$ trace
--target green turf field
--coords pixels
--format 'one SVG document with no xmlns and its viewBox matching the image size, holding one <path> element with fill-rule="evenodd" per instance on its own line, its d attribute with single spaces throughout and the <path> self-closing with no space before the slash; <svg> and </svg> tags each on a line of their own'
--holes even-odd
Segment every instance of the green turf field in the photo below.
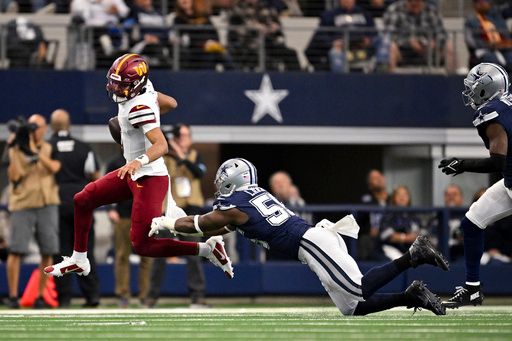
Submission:
<svg viewBox="0 0 512 341">
<path fill-rule="evenodd" d="M 350 339 L 371 340 L 424 339 L 434 340 L 512 340 L 512 307 L 502 306 L 487 306 L 483 308 L 472 308 L 449 311 L 447 316 L 436 317 L 429 312 L 422 311 L 412 315 L 412 310 L 395 310 L 364 317 L 342 317 L 335 308 L 299 308 L 295 307 L 283 308 L 222 308 L 202 310 L 179 309 L 127 310 L 114 309 L 92 310 L 58 310 L 42 311 L 26 310 L 8 311 L 4 310 L 0 312 L 0 340 L 155 340 L 175 340 L 179 339 L 196 340 L 208 339 L 225 340 L 321 340 L 330 339 L 343 340 Z"/>
</svg>

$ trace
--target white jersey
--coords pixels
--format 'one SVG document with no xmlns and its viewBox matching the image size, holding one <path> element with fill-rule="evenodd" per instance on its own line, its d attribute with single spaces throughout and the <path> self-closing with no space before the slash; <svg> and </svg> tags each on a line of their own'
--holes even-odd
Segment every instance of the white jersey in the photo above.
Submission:
<svg viewBox="0 0 512 341">
<path fill-rule="evenodd" d="M 118 118 L 121 131 L 121 135 L 123 147 L 124 157 L 128 163 L 146 152 L 152 145 L 145 135 L 145 134 L 153 129 L 160 127 L 160 111 L 157 99 L 157 93 L 154 89 L 152 83 L 148 80 L 145 88 L 145 92 L 127 101 L 118 104 Z M 160 176 L 169 175 L 162 156 L 159 158 L 143 166 L 130 177 L 134 181 L 143 176 Z"/>
</svg>

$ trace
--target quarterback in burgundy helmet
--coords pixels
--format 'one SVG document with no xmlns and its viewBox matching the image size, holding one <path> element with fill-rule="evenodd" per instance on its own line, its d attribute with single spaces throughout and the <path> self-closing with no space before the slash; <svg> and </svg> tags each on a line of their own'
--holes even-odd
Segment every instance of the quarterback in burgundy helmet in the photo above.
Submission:
<svg viewBox="0 0 512 341">
<path fill-rule="evenodd" d="M 119 141 L 122 145 L 126 164 L 122 167 L 85 186 L 83 190 L 74 196 L 75 217 L 74 226 L 75 231 L 74 250 L 71 257 L 64 257 L 63 262 L 44 268 L 48 275 L 61 276 L 69 272 L 74 272 L 80 275 L 87 275 L 91 269 L 87 256 L 87 245 L 93 210 L 100 206 L 127 200 L 133 200 L 132 213 L 132 221 L 130 235 L 134 250 L 141 256 L 162 257 L 189 255 L 197 255 L 205 257 L 223 270 L 228 277 L 233 278 L 231 262 L 224 249 L 222 237 L 212 237 L 204 243 L 184 242 L 166 238 L 158 239 L 147 237 L 153 217 L 161 216 L 163 202 L 167 194 L 168 200 L 166 215 L 173 217 L 185 216 L 184 212 L 177 207 L 169 191 L 169 176 L 162 157 L 168 150 L 167 142 L 160 128 L 160 113 L 172 110 L 178 106 L 175 99 L 156 91 L 148 77 L 149 73 L 149 65 L 144 58 L 136 54 L 125 54 L 114 61 L 107 74 L 107 90 L 111 99 L 118 104 L 118 115 L 114 126 L 118 126 Z M 111 126 L 112 120 L 108 123 L 112 131 L 117 132 Z"/>
</svg>

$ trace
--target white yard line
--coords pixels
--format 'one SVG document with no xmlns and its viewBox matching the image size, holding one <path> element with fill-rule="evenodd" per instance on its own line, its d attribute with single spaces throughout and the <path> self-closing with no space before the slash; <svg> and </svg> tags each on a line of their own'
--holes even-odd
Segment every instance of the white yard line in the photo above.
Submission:
<svg viewBox="0 0 512 341">
<path fill-rule="evenodd" d="M 179 308 L 163 308 L 149 309 L 141 308 L 121 309 L 117 308 L 75 309 L 57 309 L 35 310 L 30 309 L 6 310 L 0 310 L 0 316 L 17 316 L 21 317 L 26 316 L 72 316 L 77 315 L 100 316 L 108 315 L 113 316 L 117 315 L 121 316 L 130 315 L 151 314 L 155 315 L 166 314 L 200 315 L 207 314 L 212 315 L 216 314 L 220 315 L 231 314 L 281 314 L 285 313 L 290 314 L 319 313 L 317 314 L 328 313 L 335 313 L 339 311 L 334 307 L 322 307 L 318 308 L 312 307 L 280 307 L 276 308 L 268 307 L 255 307 L 253 308 L 211 308 L 201 309 Z M 464 314 L 465 311 L 478 312 L 482 312 L 482 314 L 509 312 L 512 310 L 512 306 L 483 306 L 481 307 L 465 307 L 460 309 L 450 310 L 447 311 L 448 315 L 457 315 Z M 395 308 L 390 311 L 412 311 L 404 308 Z"/>
</svg>

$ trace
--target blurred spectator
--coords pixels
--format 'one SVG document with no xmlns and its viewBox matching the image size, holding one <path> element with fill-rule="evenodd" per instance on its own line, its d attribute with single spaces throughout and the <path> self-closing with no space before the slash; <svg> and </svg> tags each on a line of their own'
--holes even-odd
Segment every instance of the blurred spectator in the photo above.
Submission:
<svg viewBox="0 0 512 341">
<path fill-rule="evenodd" d="M 304 219 L 309 223 L 312 224 L 312 217 L 311 213 L 303 212 L 297 212 L 296 209 L 306 205 L 305 201 L 300 195 L 298 187 L 294 185 L 292 179 L 288 173 L 284 171 L 277 171 L 270 176 L 269 181 L 269 188 L 271 193 L 283 204 L 297 215 Z M 266 260 L 289 260 L 289 257 L 281 253 L 271 249 L 265 249 L 266 255 Z"/>
<path fill-rule="evenodd" d="M 9 206 L 11 225 L 10 237 L 8 242 L 9 250 L 6 269 L 9 292 L 9 296 L 4 303 L 10 308 L 19 308 L 18 293 L 21 259 L 28 251 L 28 246 L 34 232 L 38 243 L 41 259 L 39 266 L 40 272 L 39 295 L 34 304 L 35 308 L 44 308 L 49 307 L 42 297 L 45 288 L 47 277 L 43 272 L 43 268 L 52 264 L 52 256 L 59 252 L 58 237 L 58 212 L 59 198 L 58 189 L 54 175 L 60 170 L 61 164 L 55 157 L 55 150 L 44 139 L 47 128 L 45 117 L 34 113 L 27 122 L 20 122 L 14 136 L 10 137 L 8 176 L 9 182 Z"/>
<path fill-rule="evenodd" d="M 169 16 L 169 23 L 174 26 L 174 39 L 178 40 L 180 47 L 180 68 L 185 69 L 215 69 L 217 64 L 222 65 L 224 69 L 232 69 L 231 58 L 226 49 L 221 43 L 217 32 L 210 19 L 211 9 L 208 2 L 204 0 L 177 0 L 176 5 L 176 11 Z"/>
<path fill-rule="evenodd" d="M 464 255 L 462 230 L 460 228 L 460 223 L 464 216 L 464 210 L 454 210 L 450 212 L 449 227 L 449 238 L 450 260 L 455 261 L 462 258 Z M 463 193 L 461 187 L 455 184 L 449 184 L 444 191 L 444 205 L 448 208 L 462 208 L 464 205 Z"/>
<path fill-rule="evenodd" d="M 263 0 L 237 0 L 235 4 L 228 14 L 229 18 L 229 25 L 237 26 L 228 32 L 228 37 L 229 47 L 235 63 L 246 69 L 255 69 L 259 67 L 259 55 L 263 38 L 264 40 L 266 70 L 285 70 L 289 71 L 300 70 L 300 65 L 296 51 L 286 46 L 281 24 L 277 10 L 270 6 Z"/>
<path fill-rule="evenodd" d="M 0 3 L 2 11 L 13 13 L 27 13 L 38 12 L 46 6 L 49 1 L 47 0 L 1 0 Z"/>
<path fill-rule="evenodd" d="M 374 260 L 378 258 L 377 251 L 376 239 L 379 233 L 382 216 L 382 212 L 358 212 L 356 219 L 361 228 L 359 233 L 358 244 L 358 260 Z M 363 195 L 361 199 L 361 203 L 367 205 L 384 207 L 387 205 L 388 195 L 386 185 L 386 178 L 379 170 L 373 169 L 368 172 L 367 179 L 368 193 Z"/>
<path fill-rule="evenodd" d="M 169 36 L 169 31 L 165 23 L 165 19 L 160 13 L 155 10 L 152 0 L 134 0 L 128 17 L 123 22 L 124 27 L 131 29 L 130 37 L 132 46 L 129 52 L 143 55 L 149 62 L 152 68 L 170 68 L 172 55 Z"/>
<path fill-rule="evenodd" d="M 201 181 L 206 171 L 206 167 L 199 152 L 191 146 L 193 143 L 190 126 L 186 124 L 179 123 L 175 125 L 171 131 L 166 133 L 169 145 L 169 153 L 163 157 L 171 177 L 171 186 L 172 196 L 176 202 L 176 205 L 184 210 L 187 215 L 198 215 L 203 214 L 204 200 L 201 188 Z M 194 308 L 206 306 L 205 297 L 205 278 L 201 258 L 194 256 L 187 256 L 187 281 L 191 302 L 190 306 Z M 164 276 L 166 263 L 166 258 L 156 258 L 154 261 L 151 279 L 151 288 L 148 297 L 148 305 L 153 306 L 160 295 L 160 290 Z M 202 239 L 195 237 L 183 236 L 179 236 L 180 240 L 187 241 L 199 241 Z M 175 237 L 168 233 L 166 237 Z M 159 237 L 166 236 L 159 233 Z"/>
<path fill-rule="evenodd" d="M 294 16 L 301 16 L 303 15 L 299 4 L 297 0 L 262 0 L 270 7 L 276 9 L 281 17 Z"/>
<path fill-rule="evenodd" d="M 23 17 L 19 17 L 13 20 L 12 20 L 7 23 L 7 57 L 9 60 L 9 66 L 12 68 L 24 67 L 39 68 L 45 68 L 49 66 L 47 59 L 47 44 L 40 26 L 36 25 Z"/>
<path fill-rule="evenodd" d="M 127 16 L 130 10 L 123 0 L 72 0 L 70 9 L 72 15 L 79 16 L 84 20 L 86 25 L 96 27 L 100 27 L 110 25 L 115 25 L 119 23 L 119 19 Z"/>
<path fill-rule="evenodd" d="M 287 172 L 283 171 L 279 171 L 274 173 L 270 176 L 269 182 L 270 192 L 280 201 L 287 207 L 291 209 L 303 207 L 307 204 L 301 196 L 298 188 L 293 182 L 290 176 Z M 309 223 L 312 224 L 312 217 L 311 213 L 303 212 L 294 212 Z"/>
<path fill-rule="evenodd" d="M 321 16 L 320 26 L 315 33 L 306 49 L 305 53 L 310 62 L 317 71 L 324 70 L 330 70 L 336 72 L 344 72 L 349 69 L 348 64 L 368 60 L 374 51 L 374 39 L 376 35 L 373 18 L 360 7 L 356 5 L 356 0 L 339 0 L 339 7 L 325 12 Z M 345 46 L 345 29 L 349 29 L 348 46 Z M 325 30 L 329 28 L 336 28 L 336 30 Z"/>
<path fill-rule="evenodd" d="M 9 232 L 11 228 L 9 213 L 7 210 L 8 200 L 8 187 L 5 187 L 0 193 L 0 206 L 2 206 L 0 209 L 0 261 L 5 263 L 7 259 L 8 253 L 8 247 L 7 243 Z"/>
<path fill-rule="evenodd" d="M 510 72 L 512 69 L 512 38 L 510 34 L 505 20 L 500 11 L 493 7 L 492 1 L 488 0 L 473 0 L 474 11 L 465 18 L 465 40 L 470 53 L 470 68 L 481 62 L 497 63 L 501 65 Z"/>
<path fill-rule="evenodd" d="M 419 220 L 412 213 L 408 212 L 393 211 L 386 213 L 383 217 L 381 222 L 380 237 L 382 244 L 382 248 L 385 256 L 392 260 L 399 258 L 406 252 L 418 236 L 420 232 Z M 403 208 L 410 207 L 411 203 L 410 192 L 406 186 L 401 185 L 395 188 L 391 195 L 390 204 L 391 207 Z"/>
<path fill-rule="evenodd" d="M 61 167 L 55 177 L 59 188 L 59 194 L 61 201 L 59 208 L 59 255 L 54 258 L 55 263 L 59 262 L 62 256 L 72 254 L 74 243 L 74 208 L 73 201 L 74 195 L 82 190 L 88 182 L 93 181 L 99 178 L 99 166 L 95 155 L 90 146 L 70 135 L 71 120 L 68 112 L 58 108 L 51 114 L 51 126 L 54 133 L 49 141 L 55 153 L 56 160 L 60 161 Z M 99 280 L 97 275 L 94 254 L 94 226 L 90 231 L 88 248 L 90 252 L 89 258 L 91 266 L 91 271 L 88 276 L 70 276 L 54 277 L 58 294 L 59 307 L 68 307 L 71 302 L 73 277 L 77 278 L 80 289 L 86 301 L 83 307 L 95 307 L 99 305 L 100 296 L 99 289 Z"/>
<path fill-rule="evenodd" d="M 129 13 L 129 9 L 123 0 L 72 0 L 70 8 L 71 15 L 74 17 L 74 22 L 81 22 L 92 29 L 96 66 L 102 68 L 108 68 L 111 64 L 111 60 L 116 58 L 125 53 L 129 47 L 128 37 L 126 33 L 119 25 L 120 19 L 126 17 Z"/>
<path fill-rule="evenodd" d="M 455 60 L 453 48 L 453 44 L 447 39 L 447 34 L 444 28 L 443 21 L 436 7 L 428 3 L 424 0 L 399 0 L 389 6 L 384 15 L 384 21 L 385 29 L 392 34 L 392 41 L 390 47 L 390 55 L 389 68 L 392 73 L 398 65 L 428 65 L 429 61 L 432 65 L 437 65 L 443 61 L 448 72 L 453 72 L 455 69 Z"/>
<path fill-rule="evenodd" d="M 394 0 L 359 0 L 358 2 L 361 7 L 374 18 L 378 17 L 382 17 L 384 13 L 387 8 Z"/>
<path fill-rule="evenodd" d="M 130 283 L 130 256 L 132 253 L 132 246 L 130 238 L 132 200 L 127 200 L 111 206 L 108 211 L 108 216 L 113 226 L 114 232 L 114 245 L 115 259 L 114 264 L 115 286 L 115 293 L 119 300 L 118 305 L 122 308 L 128 307 L 131 294 Z M 138 277 L 138 283 L 139 291 L 138 295 L 140 303 L 144 303 L 149 292 L 151 268 L 153 259 L 149 257 L 140 257 Z M 117 157 L 108 163 L 106 173 L 115 171 L 125 165 L 126 162 L 120 148 L 120 152 Z"/>
</svg>

